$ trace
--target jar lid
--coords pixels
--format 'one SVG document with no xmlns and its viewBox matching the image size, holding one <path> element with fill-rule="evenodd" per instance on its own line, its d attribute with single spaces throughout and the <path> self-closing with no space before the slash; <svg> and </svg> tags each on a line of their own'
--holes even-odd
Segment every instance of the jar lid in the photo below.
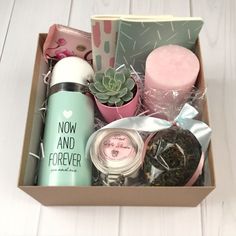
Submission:
<svg viewBox="0 0 236 236">
<path fill-rule="evenodd" d="M 94 139 L 94 142 L 91 144 L 90 151 L 91 160 L 97 169 L 104 174 L 112 174 L 119 175 L 128 176 L 135 172 L 138 168 L 139 169 L 142 163 L 143 141 L 141 137 L 137 132 L 133 130 L 121 129 L 113 128 L 115 129 L 105 129 L 99 131 Z"/>
<path fill-rule="evenodd" d="M 78 57 L 66 57 L 57 62 L 53 70 L 52 75 L 50 86 L 51 87 L 56 84 L 63 83 L 67 82 L 81 84 L 86 86 L 87 82 L 92 80 L 94 76 L 94 72 L 90 64 L 86 61 Z"/>
</svg>

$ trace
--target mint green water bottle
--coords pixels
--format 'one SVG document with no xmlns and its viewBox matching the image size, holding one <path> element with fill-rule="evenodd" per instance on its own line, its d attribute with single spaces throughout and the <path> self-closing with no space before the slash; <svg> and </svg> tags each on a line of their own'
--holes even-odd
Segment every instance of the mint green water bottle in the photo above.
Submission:
<svg viewBox="0 0 236 236">
<path fill-rule="evenodd" d="M 94 109 L 92 100 L 86 93 L 86 83 L 93 78 L 94 74 L 92 67 L 85 61 L 76 57 L 68 57 L 59 61 L 55 66 L 53 70 L 50 86 L 50 92 L 48 102 L 43 142 L 44 150 L 44 156 L 40 161 L 40 166 L 38 180 L 38 185 L 47 186 L 82 186 L 91 185 L 91 164 L 89 159 L 85 155 L 85 148 L 87 140 L 93 131 L 94 117 Z"/>
</svg>

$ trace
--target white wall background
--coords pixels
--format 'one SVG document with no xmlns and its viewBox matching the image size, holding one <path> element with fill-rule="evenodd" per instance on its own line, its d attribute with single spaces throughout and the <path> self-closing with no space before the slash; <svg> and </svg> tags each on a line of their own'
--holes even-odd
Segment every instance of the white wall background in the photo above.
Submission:
<svg viewBox="0 0 236 236">
<path fill-rule="evenodd" d="M 122 236 L 129 235 L 134 236 L 155 235 L 172 236 L 176 235 L 185 236 L 236 236 L 236 141 L 235 137 L 236 125 L 236 48 L 235 44 L 236 36 L 236 4 L 234 0 L 120 0 L 39 0 L 0 0 L 0 133 L 0 236 L 34 236 L 38 235 L 59 236 L 89 235 L 100 236 Z M 133 207 L 44 207 L 16 187 L 25 126 L 38 32 L 47 32 L 50 25 L 58 23 L 85 30 L 90 30 L 89 17 L 93 14 L 107 14 L 125 13 L 138 14 L 172 14 L 176 16 L 200 16 L 206 21 L 200 36 L 206 77 L 208 88 L 208 96 L 210 108 L 210 121 L 214 132 L 212 137 L 217 183 L 217 188 L 202 204 L 195 208 Z"/>
</svg>

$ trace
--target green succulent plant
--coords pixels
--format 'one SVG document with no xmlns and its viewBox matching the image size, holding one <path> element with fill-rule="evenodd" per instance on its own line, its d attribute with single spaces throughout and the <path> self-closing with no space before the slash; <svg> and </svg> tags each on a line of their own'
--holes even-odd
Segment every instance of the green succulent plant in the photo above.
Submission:
<svg viewBox="0 0 236 236">
<path fill-rule="evenodd" d="M 134 95 L 133 90 L 135 86 L 135 82 L 134 81 L 131 77 L 130 71 L 126 69 L 125 68 L 122 72 L 118 72 L 114 69 L 112 68 L 108 68 L 104 73 L 99 72 L 95 74 L 95 78 L 94 82 L 89 85 L 89 88 L 91 92 L 101 103 L 106 104 L 109 106 L 121 106 L 126 103 L 130 101 L 133 97 Z"/>
</svg>

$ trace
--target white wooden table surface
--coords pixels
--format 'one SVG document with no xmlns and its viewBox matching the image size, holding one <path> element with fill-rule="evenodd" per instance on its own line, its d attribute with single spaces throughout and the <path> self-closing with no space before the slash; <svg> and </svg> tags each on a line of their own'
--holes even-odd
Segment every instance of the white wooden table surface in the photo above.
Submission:
<svg viewBox="0 0 236 236">
<path fill-rule="evenodd" d="M 0 133 L 0 236 L 34 236 L 38 235 L 59 236 L 89 235 L 100 236 L 148 235 L 213 236 L 236 236 L 236 143 L 235 138 L 236 126 L 235 122 L 236 114 L 236 2 L 232 0 L 112 0 L 39 0 L 0 0 Z M 216 189 L 202 204 L 195 208 L 134 207 L 44 207 L 16 187 L 24 133 L 37 39 L 39 32 L 47 32 L 50 25 L 58 23 L 85 30 L 90 31 L 90 24 L 89 17 L 93 14 L 172 14 L 176 16 L 200 16 L 204 19 L 205 24 L 200 36 L 205 70 L 205 74 L 208 86 L 208 96 L 210 108 L 210 121 L 214 132 L 212 137 L 217 185 Z"/>
</svg>

